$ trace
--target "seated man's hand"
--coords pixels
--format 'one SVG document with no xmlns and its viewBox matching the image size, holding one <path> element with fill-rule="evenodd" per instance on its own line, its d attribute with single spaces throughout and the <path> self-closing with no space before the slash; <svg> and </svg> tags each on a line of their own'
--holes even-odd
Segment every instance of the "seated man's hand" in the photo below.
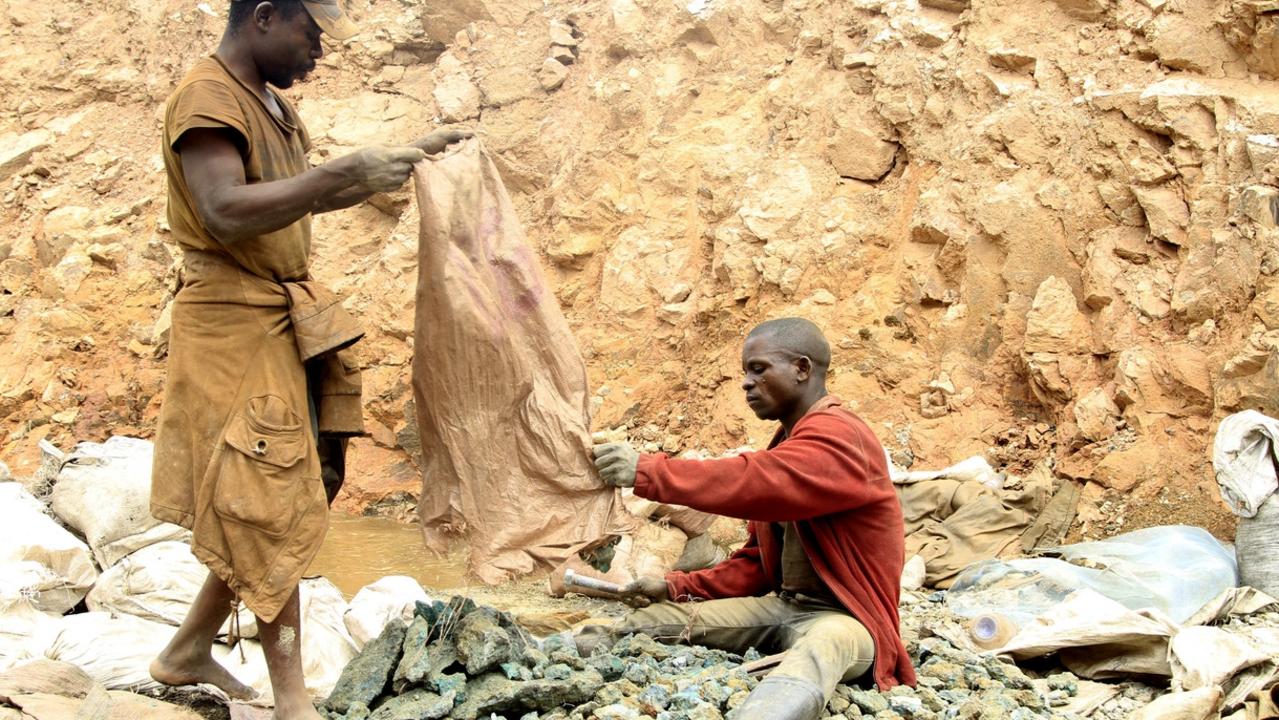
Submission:
<svg viewBox="0 0 1279 720">
<path fill-rule="evenodd" d="M 639 454 L 628 442 L 595 444 L 593 448 L 594 461 L 601 478 L 606 484 L 618 487 L 634 487 Z"/>
<path fill-rule="evenodd" d="M 618 598 L 628 605 L 637 609 L 646 607 L 655 602 L 663 602 L 670 599 L 666 582 L 664 578 L 653 576 L 647 576 L 639 578 L 624 586 Z"/>
<path fill-rule="evenodd" d="M 437 154 L 451 144 L 473 136 L 473 131 L 465 128 L 445 129 L 435 131 L 416 141 L 412 145 L 428 154 Z"/>
</svg>

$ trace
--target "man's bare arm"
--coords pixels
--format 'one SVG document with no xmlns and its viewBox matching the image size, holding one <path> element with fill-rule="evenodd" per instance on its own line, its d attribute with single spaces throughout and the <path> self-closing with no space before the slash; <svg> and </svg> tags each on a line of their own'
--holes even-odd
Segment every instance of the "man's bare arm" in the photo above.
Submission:
<svg viewBox="0 0 1279 720">
<path fill-rule="evenodd" d="M 425 153 L 431 155 L 441 152 L 449 145 L 473 136 L 473 131 L 466 128 L 437 130 L 412 143 L 412 147 L 416 147 Z M 318 201 L 313 213 L 322 213 L 351 207 L 365 201 L 375 193 L 365 191 L 359 188 L 352 188 L 340 192 L 326 199 Z"/>
<path fill-rule="evenodd" d="M 395 189 L 404 183 L 411 171 L 412 164 L 425 157 L 425 153 L 414 147 L 390 148 L 368 148 L 336 159 L 288 179 L 250 185 L 246 182 L 242 158 L 230 134 L 216 129 L 195 129 L 183 135 L 178 148 L 186 181 L 202 223 L 219 242 L 230 245 L 284 228 L 320 208 L 331 209 L 335 198 L 353 199 L 360 194 L 365 198 L 375 193 Z"/>
</svg>

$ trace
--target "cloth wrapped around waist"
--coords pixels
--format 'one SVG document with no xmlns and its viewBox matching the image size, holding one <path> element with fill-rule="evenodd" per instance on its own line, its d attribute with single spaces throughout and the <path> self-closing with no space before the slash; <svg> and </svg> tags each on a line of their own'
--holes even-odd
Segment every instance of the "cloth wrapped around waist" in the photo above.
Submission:
<svg viewBox="0 0 1279 720">
<path fill-rule="evenodd" d="M 348 437 L 364 435 L 361 397 L 362 380 L 358 361 L 350 347 L 364 336 L 364 331 L 342 305 L 339 297 L 318 281 L 306 279 L 279 282 L 249 273 L 230 260 L 213 253 L 186 249 L 185 254 L 185 275 L 178 301 L 186 303 L 235 303 L 261 308 L 279 308 L 279 316 L 271 318 L 270 323 L 291 323 L 300 361 L 310 368 L 309 376 L 316 385 L 312 393 L 316 401 L 316 418 L 320 436 Z"/>
</svg>

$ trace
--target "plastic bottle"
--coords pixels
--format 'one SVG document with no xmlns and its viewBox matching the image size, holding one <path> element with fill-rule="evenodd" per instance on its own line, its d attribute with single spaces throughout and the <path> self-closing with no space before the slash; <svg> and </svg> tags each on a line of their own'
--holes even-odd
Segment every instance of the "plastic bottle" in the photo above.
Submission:
<svg viewBox="0 0 1279 720">
<path fill-rule="evenodd" d="M 968 625 L 969 634 L 976 646 L 984 650 L 995 649 L 1002 647 L 1018 633 L 1018 625 L 1002 615 L 995 613 L 983 613 L 972 618 Z"/>
</svg>

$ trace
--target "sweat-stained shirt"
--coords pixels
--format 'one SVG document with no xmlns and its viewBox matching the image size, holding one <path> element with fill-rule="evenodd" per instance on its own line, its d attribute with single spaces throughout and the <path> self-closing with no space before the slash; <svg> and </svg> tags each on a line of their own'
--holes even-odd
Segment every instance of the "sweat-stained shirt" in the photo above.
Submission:
<svg viewBox="0 0 1279 720">
<path fill-rule="evenodd" d="M 309 135 L 291 103 L 269 87 L 284 115 L 276 118 L 252 89 L 242 83 L 216 56 L 200 60 L 184 78 L 166 106 L 163 151 L 168 183 L 168 218 L 174 240 L 183 248 L 224 255 L 246 270 L 262 278 L 279 281 L 304 279 L 307 275 L 311 241 L 311 216 L 307 215 L 287 227 L 228 248 L 216 240 L 201 223 L 185 177 L 177 143 L 185 133 L 195 129 L 219 129 L 233 139 L 241 153 L 247 185 L 291 178 L 310 169 L 306 154 L 312 149 Z"/>
<path fill-rule="evenodd" d="M 202 225 L 183 171 L 178 141 L 194 128 L 218 129 L 233 141 L 240 153 L 248 185 L 290 178 L 306 171 L 310 140 L 290 103 L 276 95 L 284 116 L 276 117 L 253 90 L 242 83 L 215 57 L 199 62 L 180 83 L 166 105 L 163 150 L 168 180 L 168 213 L 173 237 L 183 252 L 184 280 L 174 300 L 165 393 L 157 428 L 152 474 L 151 512 L 155 517 L 193 530 L 193 554 L 230 587 L 260 619 L 271 622 L 287 602 L 322 543 L 327 526 L 327 505 L 315 432 L 350 435 L 362 432 L 358 363 L 346 348 L 363 334 L 333 294 L 309 279 L 310 219 L 308 215 L 282 229 L 224 246 Z M 308 389 L 307 362 L 316 368 L 316 393 Z"/>
<path fill-rule="evenodd" d="M 659 455 L 641 455 L 634 490 L 640 497 L 750 521 L 748 542 L 725 562 L 703 571 L 670 573 L 666 579 L 670 596 L 677 600 L 760 596 L 783 589 L 783 545 L 772 524 L 791 522 L 816 574 L 843 607 L 867 628 L 875 643 L 874 681 L 884 690 L 899 684 L 915 685 L 916 675 L 899 634 L 898 604 L 904 555 L 903 515 L 888 472 L 884 450 L 868 426 L 830 394 L 819 401 L 794 426 L 788 437 L 780 428 L 767 450 L 716 460 L 681 460 Z"/>
</svg>

